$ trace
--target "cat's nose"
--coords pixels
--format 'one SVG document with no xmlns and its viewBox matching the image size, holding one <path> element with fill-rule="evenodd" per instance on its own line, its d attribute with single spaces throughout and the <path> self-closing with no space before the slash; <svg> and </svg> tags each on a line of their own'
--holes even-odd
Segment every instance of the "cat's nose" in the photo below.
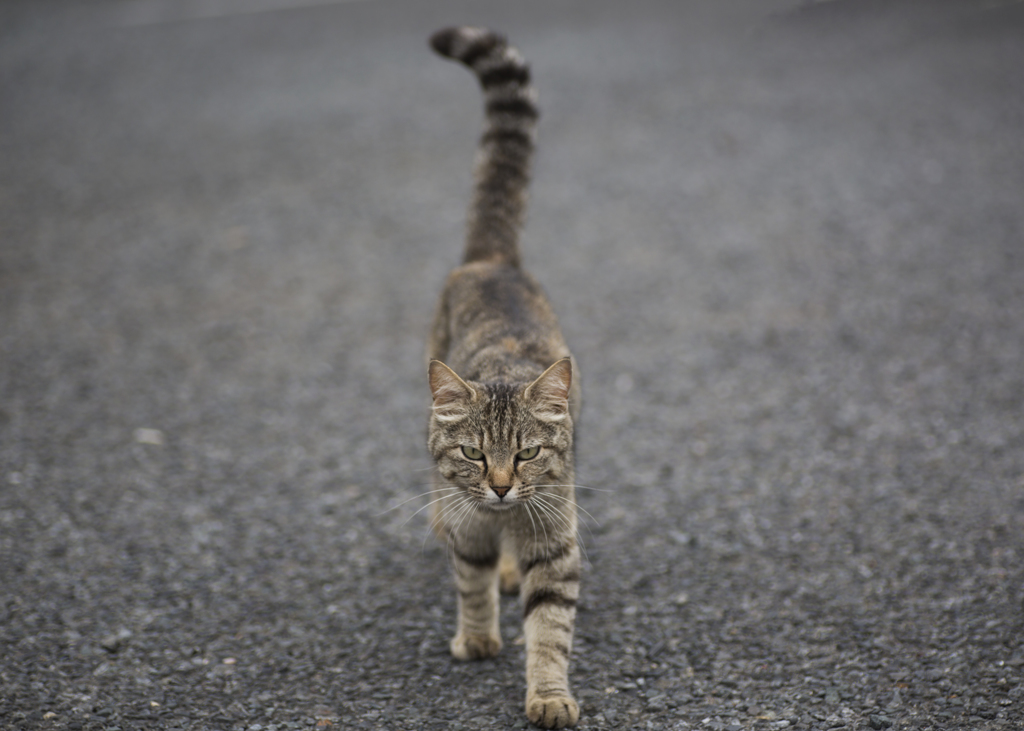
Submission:
<svg viewBox="0 0 1024 731">
<path fill-rule="evenodd" d="M 503 499 L 506 494 L 510 491 L 512 485 L 506 486 L 493 486 L 492 484 L 491 488 L 493 492 L 498 495 L 499 499 Z"/>
</svg>

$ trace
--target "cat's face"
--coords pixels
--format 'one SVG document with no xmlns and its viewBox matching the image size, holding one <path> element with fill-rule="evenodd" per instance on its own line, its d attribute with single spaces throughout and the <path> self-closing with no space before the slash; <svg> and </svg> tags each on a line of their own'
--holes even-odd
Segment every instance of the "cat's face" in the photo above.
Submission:
<svg viewBox="0 0 1024 731">
<path fill-rule="evenodd" d="M 463 490 L 485 508 L 501 510 L 529 501 L 539 487 L 564 484 L 571 471 L 572 453 L 572 422 L 569 416 L 567 400 L 572 366 L 565 360 L 556 364 L 530 386 L 519 386 L 467 383 L 438 361 L 431 365 L 431 384 L 435 399 L 428 444 L 440 472 L 448 483 Z"/>
</svg>

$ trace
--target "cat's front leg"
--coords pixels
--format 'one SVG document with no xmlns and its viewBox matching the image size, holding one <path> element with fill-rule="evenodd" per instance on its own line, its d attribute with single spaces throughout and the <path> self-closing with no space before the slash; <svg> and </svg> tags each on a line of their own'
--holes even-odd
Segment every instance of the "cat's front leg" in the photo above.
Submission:
<svg viewBox="0 0 1024 731">
<path fill-rule="evenodd" d="M 579 717 L 579 708 L 569 689 L 568 672 L 580 578 L 580 555 L 575 537 L 569 537 L 564 544 L 544 548 L 533 554 L 520 557 L 524 620 L 527 654 L 526 672 L 527 678 L 526 712 L 530 722 L 545 728 L 561 728 L 575 725 Z"/>
<path fill-rule="evenodd" d="M 458 629 L 450 644 L 451 654 L 458 660 L 472 660 L 493 657 L 502 649 L 499 627 L 498 594 L 498 552 L 496 547 L 476 547 L 476 551 L 454 546 L 453 562 L 458 598 Z"/>
<path fill-rule="evenodd" d="M 499 629 L 498 592 L 499 531 L 473 509 L 468 518 L 463 511 L 470 509 L 462 494 L 454 494 L 433 503 L 431 523 L 439 539 L 446 544 L 454 574 L 458 600 L 457 632 L 450 642 L 451 655 L 459 660 L 483 659 L 497 655 L 502 646 Z M 444 483 L 436 480 L 438 492 L 450 488 Z"/>
</svg>

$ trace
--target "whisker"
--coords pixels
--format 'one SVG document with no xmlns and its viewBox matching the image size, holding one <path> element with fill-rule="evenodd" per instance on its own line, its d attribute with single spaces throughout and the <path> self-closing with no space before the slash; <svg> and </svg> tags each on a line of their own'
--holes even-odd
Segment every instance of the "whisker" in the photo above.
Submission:
<svg viewBox="0 0 1024 731">
<path fill-rule="evenodd" d="M 535 487 L 570 487 L 590 490 L 598 492 L 609 493 L 613 493 L 614 490 L 598 488 L 588 486 L 576 483 L 572 484 L 544 484 L 532 485 Z"/>
<path fill-rule="evenodd" d="M 470 498 L 460 511 L 457 516 L 453 518 L 454 525 L 449 533 L 450 538 L 454 539 L 457 534 L 458 530 L 469 514 L 469 509 L 471 506 L 475 506 L 476 502 L 474 499 Z"/>
<path fill-rule="evenodd" d="M 450 496 L 454 500 L 449 504 L 441 506 L 435 513 L 431 515 L 428 524 L 428 529 L 438 531 L 450 515 L 469 499 L 463 495 L 461 496 Z"/>
<path fill-rule="evenodd" d="M 442 491 L 448 491 L 457 490 L 460 488 L 454 487 L 438 487 L 408 498 L 374 516 L 375 517 L 380 517 L 418 498 L 428 495 L 436 494 Z"/>
<path fill-rule="evenodd" d="M 426 541 L 432 532 L 437 532 L 439 526 L 444 519 L 446 513 L 459 506 L 469 498 L 464 495 L 459 496 L 448 496 L 448 498 L 454 500 L 453 504 L 444 506 L 434 515 L 431 516 L 421 546 L 421 552 L 425 550 Z"/>
<path fill-rule="evenodd" d="M 533 527 L 534 537 L 534 541 L 538 540 L 537 539 L 536 522 L 535 524 L 532 512 L 530 508 L 530 502 L 522 503 L 526 509 L 526 511 Z"/>
<path fill-rule="evenodd" d="M 577 543 L 584 558 L 590 564 L 590 556 L 587 552 L 587 542 L 583 540 L 583 535 L 578 528 L 573 529 L 571 525 L 565 525 L 565 528 L 574 534 L 577 539 Z M 538 499 L 538 507 L 545 502 L 543 500 L 545 493 L 539 491 L 536 495 Z M 593 538 L 595 532 L 591 530 L 589 524 L 587 528 Z M 555 510 L 555 506 L 549 505 L 546 507 L 551 510 Z M 562 518 L 563 522 L 566 519 Z"/>
<path fill-rule="evenodd" d="M 466 519 L 471 515 L 475 515 L 475 511 L 478 505 L 477 500 L 471 499 L 468 506 L 464 506 L 460 511 L 456 525 L 449 531 L 447 546 L 446 555 L 446 560 L 450 568 L 452 567 L 451 556 L 456 551 L 455 538 L 458 530 Z"/>
<path fill-rule="evenodd" d="M 428 528 L 421 545 L 421 552 L 425 550 L 425 544 L 431 532 L 436 530 L 438 525 L 444 520 L 446 512 L 449 513 L 461 506 L 467 501 L 471 499 L 467 494 L 460 496 L 454 496 L 456 499 L 452 505 L 442 507 L 436 515 L 432 516 L 428 524 Z M 453 496 L 447 496 L 450 498 Z"/>
<path fill-rule="evenodd" d="M 585 545 L 585 542 L 578 528 L 573 529 L 565 517 L 561 515 L 556 511 L 553 517 L 557 517 L 561 522 L 564 528 L 575 535 L 584 558 L 589 565 L 590 561 Z M 538 508 L 544 505 L 548 511 L 555 511 L 555 506 L 544 503 L 542 498 L 545 494 L 538 493 L 534 496 L 538 498 L 537 503 Z"/>
<path fill-rule="evenodd" d="M 577 527 L 574 529 L 569 526 L 566 527 L 577 537 L 578 543 L 584 556 L 588 563 L 590 562 L 589 556 L 587 552 L 584 539 L 577 523 Z M 538 502 L 544 502 L 543 500 L 544 496 L 557 497 L 561 496 L 553 496 L 548 493 L 535 493 L 535 497 L 538 498 Z M 592 538 L 595 537 L 593 531 L 588 524 L 584 520 L 583 525 L 585 526 Z M 553 509 L 556 507 L 553 505 L 548 505 Z"/>
<path fill-rule="evenodd" d="M 537 508 L 544 513 L 549 516 L 553 523 L 558 527 L 567 532 L 575 532 L 568 518 L 560 513 L 553 504 L 551 505 L 538 498 L 534 503 Z"/>
<path fill-rule="evenodd" d="M 436 503 L 449 498 L 453 496 L 449 494 L 441 497 L 428 503 L 420 508 L 411 515 L 409 517 L 402 525 L 403 528 L 414 517 L 425 509 Z M 456 490 L 459 488 L 455 488 Z"/>
<path fill-rule="evenodd" d="M 565 527 L 571 527 L 570 518 L 573 516 L 564 514 L 561 507 L 547 502 L 544 498 L 547 496 L 543 493 L 534 493 L 532 497 L 532 501 L 543 505 L 554 511 L 554 515 L 562 522 Z"/>
<path fill-rule="evenodd" d="M 541 519 L 542 518 L 538 512 L 537 517 L 545 536 L 544 546 L 550 545 L 550 540 L 547 533 L 546 528 L 545 521 Z M 526 505 L 531 505 L 531 503 L 527 501 Z M 534 507 L 538 507 L 535 504 Z"/>
<path fill-rule="evenodd" d="M 457 516 L 468 503 L 472 499 L 466 495 L 460 495 L 451 504 L 443 506 L 432 518 L 428 527 L 436 532 L 444 531 L 446 539 L 450 539 L 451 525 L 453 517 Z"/>
<path fill-rule="evenodd" d="M 442 507 L 434 517 L 430 525 L 433 529 L 439 526 L 446 526 L 449 533 L 451 532 L 455 519 L 461 512 L 462 508 L 471 502 L 474 499 L 468 495 L 462 495 L 451 504 Z"/>
<path fill-rule="evenodd" d="M 575 501 L 560 495 L 552 493 L 535 493 L 538 495 L 542 494 L 547 497 L 550 497 L 561 500 L 565 502 L 573 505 L 594 521 L 596 526 L 600 527 L 600 522 L 590 513 Z"/>
</svg>

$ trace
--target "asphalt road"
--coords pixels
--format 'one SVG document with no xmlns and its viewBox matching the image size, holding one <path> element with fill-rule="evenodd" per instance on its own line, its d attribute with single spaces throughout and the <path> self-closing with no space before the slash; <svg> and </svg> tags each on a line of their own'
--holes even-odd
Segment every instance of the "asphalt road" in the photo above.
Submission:
<svg viewBox="0 0 1024 731">
<path fill-rule="evenodd" d="M 609 492 L 582 491 L 587 556 L 572 671 L 585 729 L 1020 729 L 1024 722 L 1024 10 L 1022 2 L 668 2 L 356 2 L 140 0 L 136 2 L 23 2 L 0 5 L 0 729 L 524 729 L 522 656 L 515 600 L 503 604 L 505 651 L 496 661 L 454 665 L 447 652 L 456 604 L 443 551 L 428 534 L 421 493 L 427 489 L 425 339 L 435 295 L 458 254 L 482 103 L 470 74 L 430 55 L 425 38 L 438 26 L 468 22 L 503 29 L 532 61 L 541 104 L 540 146 L 523 257 L 547 289 L 583 370 L 584 414 L 578 429 L 580 483 Z"/>
</svg>

